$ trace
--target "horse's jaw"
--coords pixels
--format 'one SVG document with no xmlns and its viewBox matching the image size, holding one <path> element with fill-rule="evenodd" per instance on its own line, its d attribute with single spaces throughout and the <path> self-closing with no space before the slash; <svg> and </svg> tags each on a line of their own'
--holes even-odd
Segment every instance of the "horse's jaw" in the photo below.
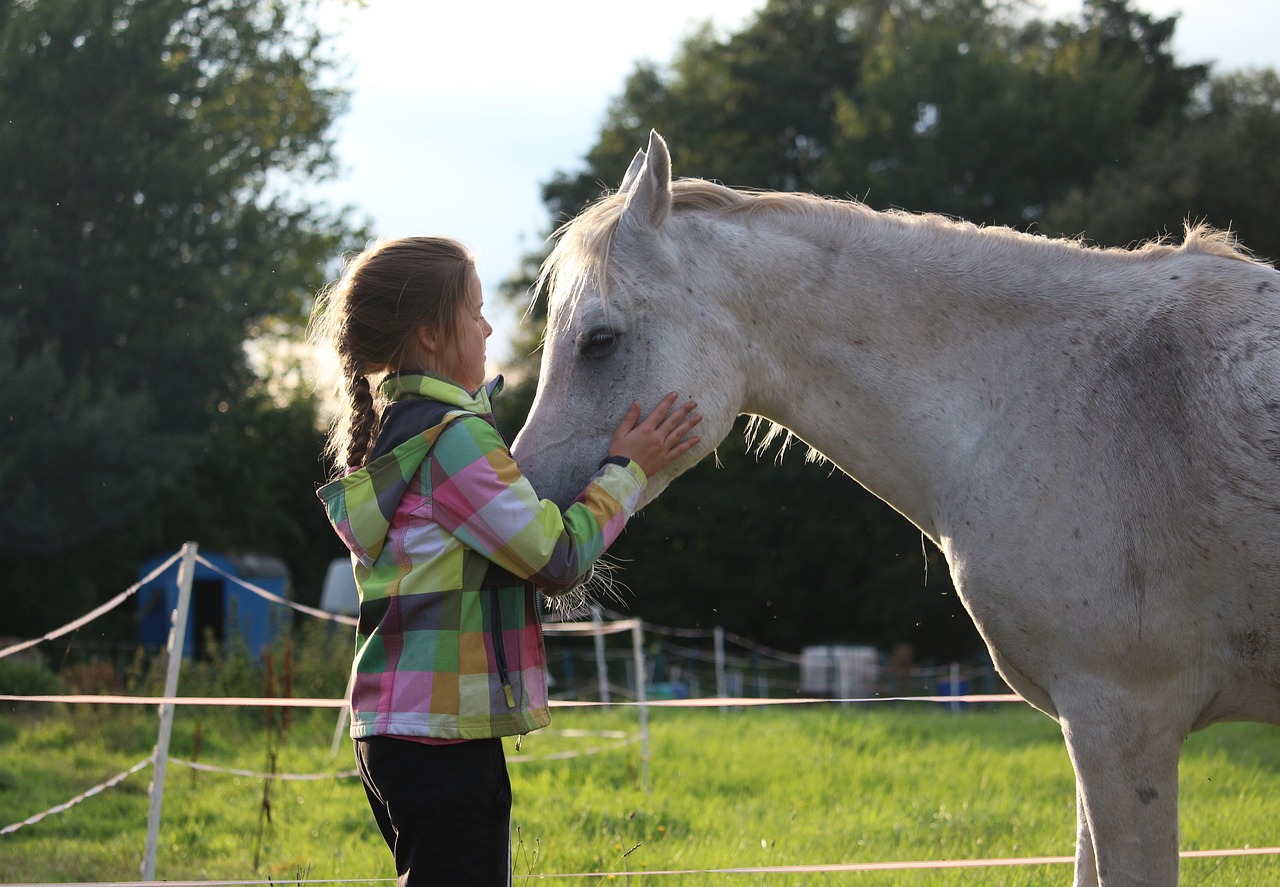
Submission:
<svg viewBox="0 0 1280 887">
<path fill-rule="evenodd" d="M 672 481 L 706 457 L 731 433 L 742 406 L 742 389 L 731 381 L 724 368 L 675 378 L 668 374 L 660 379 L 645 362 L 622 360 L 619 369 L 572 370 L 544 365 L 538 391 L 526 421 L 511 447 L 517 464 L 541 499 L 548 499 L 565 509 L 581 494 L 608 454 L 614 432 L 632 402 L 639 403 L 643 416 L 672 391 L 695 401 L 702 420 L 693 432 L 700 439 L 694 447 L 660 471 L 647 478 L 638 508 L 655 499 Z M 662 368 L 682 364 L 678 356 L 661 363 Z M 676 348 L 659 346 L 666 355 L 678 355 Z M 576 398 L 565 396 L 570 391 L 580 392 Z"/>
<path fill-rule="evenodd" d="M 547 436 L 535 425 L 526 425 L 517 436 L 512 446 L 512 453 L 519 468 L 540 498 L 550 500 L 563 510 L 569 507 L 582 492 L 598 468 L 608 449 L 609 439 L 593 440 L 565 434 Z M 693 466 L 714 447 L 704 442 L 660 472 L 648 478 L 637 509 L 642 508 L 661 494 L 676 477 Z"/>
<path fill-rule="evenodd" d="M 539 498 L 552 501 L 563 510 L 569 507 L 585 486 L 591 475 L 591 466 L 599 462 L 599 457 L 592 461 L 589 454 L 593 448 L 580 438 L 570 435 L 548 435 L 541 432 L 535 425 L 527 424 L 517 436 L 512 446 L 512 454 L 523 475 L 532 485 Z"/>
</svg>

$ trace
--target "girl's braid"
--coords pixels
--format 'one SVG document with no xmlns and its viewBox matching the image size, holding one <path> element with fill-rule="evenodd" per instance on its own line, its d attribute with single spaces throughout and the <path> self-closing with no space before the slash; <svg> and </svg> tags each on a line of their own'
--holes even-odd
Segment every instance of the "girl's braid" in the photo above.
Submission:
<svg viewBox="0 0 1280 887">
<path fill-rule="evenodd" d="M 351 411 L 348 417 L 348 427 L 344 462 L 347 468 L 354 469 L 363 465 L 379 429 L 381 416 L 375 406 L 369 379 L 358 366 L 348 366 L 346 372 L 347 390 Z"/>
</svg>

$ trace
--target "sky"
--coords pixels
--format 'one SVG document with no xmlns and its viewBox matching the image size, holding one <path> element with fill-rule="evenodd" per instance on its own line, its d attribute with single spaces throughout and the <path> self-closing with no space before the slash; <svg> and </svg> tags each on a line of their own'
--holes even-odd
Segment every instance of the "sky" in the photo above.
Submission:
<svg viewBox="0 0 1280 887">
<path fill-rule="evenodd" d="M 640 59 L 663 65 L 675 56 L 681 39 L 707 20 L 723 33 L 736 31 L 764 5 L 764 0 L 647 0 L 643 3 L 590 0 L 450 2 L 443 0 L 367 0 L 365 8 L 335 11 L 336 51 L 347 59 L 351 105 L 336 127 L 336 149 L 342 172 L 339 180 L 316 187 L 311 195 L 337 206 L 351 206 L 379 237 L 445 233 L 475 249 L 486 296 L 486 312 L 496 329 L 487 352 L 494 370 L 509 357 L 520 310 L 497 296 L 498 283 L 517 269 L 520 256 L 541 246 L 549 224 L 540 189 L 557 171 L 576 172 L 602 126 L 608 106 Z M 1247 67 L 1280 67 L 1280 0 L 1136 0 L 1132 6 L 1162 18 L 1179 13 L 1173 48 L 1181 63 L 1211 62 L 1217 72 Z M 1081 0 L 1041 0 L 1045 16 L 1057 18 L 1079 14 Z M 663 133 L 678 156 L 678 133 Z"/>
</svg>

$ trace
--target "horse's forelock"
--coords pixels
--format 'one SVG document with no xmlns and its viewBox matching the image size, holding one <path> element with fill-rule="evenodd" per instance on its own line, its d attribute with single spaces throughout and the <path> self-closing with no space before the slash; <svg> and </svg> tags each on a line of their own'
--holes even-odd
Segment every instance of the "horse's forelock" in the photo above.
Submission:
<svg viewBox="0 0 1280 887">
<path fill-rule="evenodd" d="M 608 287 L 607 269 L 611 243 L 620 221 L 625 203 L 625 193 L 615 192 L 590 205 L 578 215 L 561 226 L 556 233 L 556 244 L 540 270 L 534 292 L 548 299 L 548 314 L 559 308 L 572 314 L 587 287 L 594 287 L 602 299 L 607 299 Z M 552 305 L 550 301 L 554 293 L 563 304 Z"/>
</svg>

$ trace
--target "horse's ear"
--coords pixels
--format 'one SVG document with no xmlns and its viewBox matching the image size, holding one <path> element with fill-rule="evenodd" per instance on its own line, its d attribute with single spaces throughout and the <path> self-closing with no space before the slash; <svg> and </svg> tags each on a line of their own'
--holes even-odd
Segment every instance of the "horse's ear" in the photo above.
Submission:
<svg viewBox="0 0 1280 887">
<path fill-rule="evenodd" d="M 670 210 L 672 201 L 671 184 L 671 164 L 669 152 L 663 139 L 656 131 L 651 131 L 647 149 L 637 154 L 637 160 L 643 159 L 633 179 L 623 190 L 627 190 L 627 199 L 622 218 L 645 226 L 657 228 L 664 222 Z M 637 166 L 634 159 L 632 167 Z"/>
<path fill-rule="evenodd" d="M 625 193 L 632 187 L 645 163 L 646 158 L 646 154 L 644 150 L 638 150 L 627 170 L 618 189 L 618 193 Z"/>
</svg>

